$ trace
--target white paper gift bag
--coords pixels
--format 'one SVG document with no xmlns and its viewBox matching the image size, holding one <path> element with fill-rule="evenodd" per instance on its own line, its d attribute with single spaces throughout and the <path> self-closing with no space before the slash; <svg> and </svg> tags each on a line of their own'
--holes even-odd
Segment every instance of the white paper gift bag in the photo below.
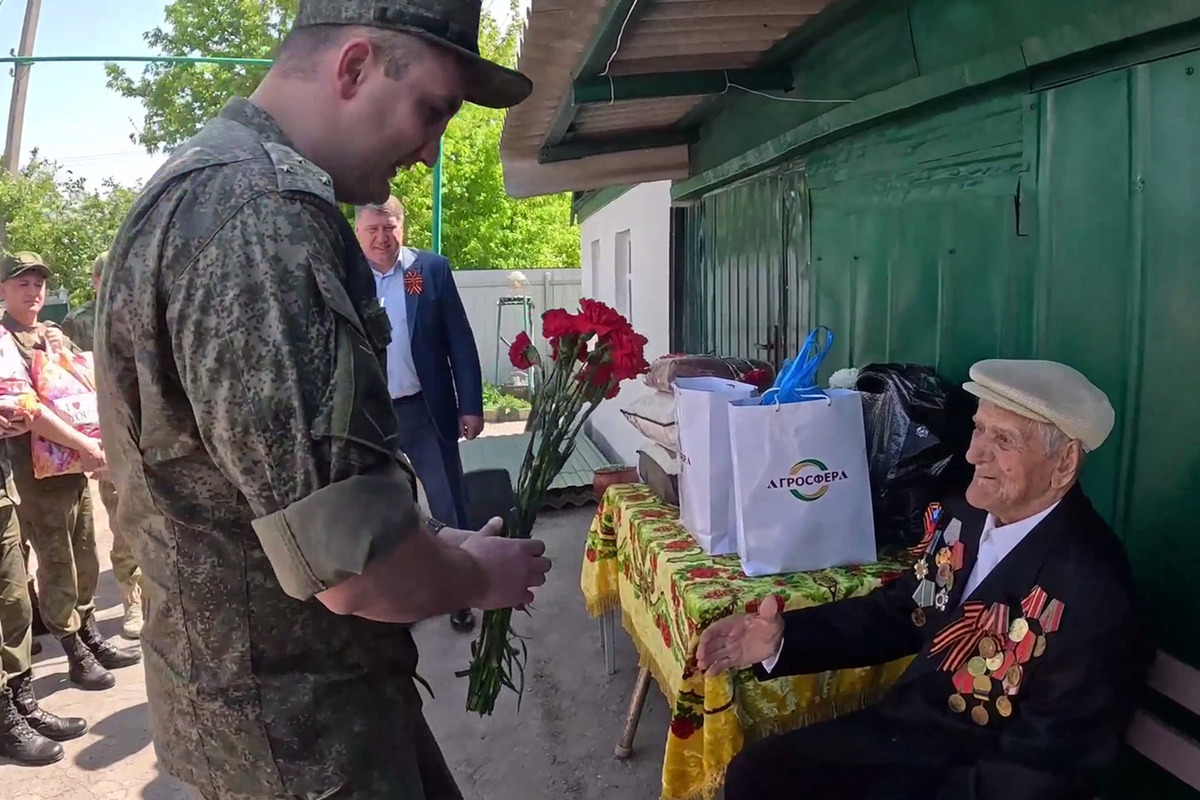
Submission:
<svg viewBox="0 0 1200 800">
<path fill-rule="evenodd" d="M 745 574 L 756 576 L 868 563 L 877 560 L 861 398 L 857 391 L 829 390 L 821 397 L 804 401 L 762 405 L 759 400 L 735 401 L 728 408 L 732 456 L 737 548 Z"/>
<path fill-rule="evenodd" d="M 680 468 L 679 479 L 680 518 L 683 525 L 709 555 L 731 554 L 737 551 L 732 483 L 733 475 L 728 426 L 729 416 L 727 408 L 731 401 L 753 397 L 756 389 L 750 385 L 719 378 L 679 378 L 674 383 Z"/>
</svg>

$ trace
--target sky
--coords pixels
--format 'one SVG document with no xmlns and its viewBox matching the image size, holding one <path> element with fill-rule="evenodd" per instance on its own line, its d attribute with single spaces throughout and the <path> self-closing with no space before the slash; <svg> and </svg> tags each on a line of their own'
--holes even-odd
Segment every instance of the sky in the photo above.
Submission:
<svg viewBox="0 0 1200 800">
<path fill-rule="evenodd" d="M 144 114 L 140 101 L 125 99 L 106 87 L 103 63 L 43 63 L 32 66 L 22 142 L 21 165 L 26 164 L 34 147 L 41 157 L 57 162 L 76 177 L 83 177 L 93 189 L 107 177 L 127 185 L 148 179 L 166 156 L 151 156 L 129 138 L 139 130 Z M 75 55 L 128 56 L 151 55 L 142 34 L 162 23 L 165 0 L 43 0 L 34 48 L 34 55 Z M 0 51 L 6 56 L 18 46 L 26 0 L 0 0 Z M 12 90 L 11 65 L 0 66 L 0 138 L 6 129 Z M 507 18 L 507 0 L 485 0 L 484 6 Z M 124 65 L 134 75 L 140 74 L 141 64 Z"/>
</svg>

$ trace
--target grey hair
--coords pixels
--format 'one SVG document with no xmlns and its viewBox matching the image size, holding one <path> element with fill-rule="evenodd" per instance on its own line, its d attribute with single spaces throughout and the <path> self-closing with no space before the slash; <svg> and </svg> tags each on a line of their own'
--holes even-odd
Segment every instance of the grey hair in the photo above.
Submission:
<svg viewBox="0 0 1200 800">
<path fill-rule="evenodd" d="M 1039 434 L 1044 452 L 1047 456 L 1055 455 L 1073 440 L 1057 426 L 1051 423 L 1039 422 L 1033 423 Z M 1081 448 L 1081 452 L 1086 452 L 1086 448 Z"/>
<path fill-rule="evenodd" d="M 392 219 L 401 224 L 403 224 L 405 217 L 404 207 L 396 197 L 390 196 L 386 202 L 381 204 L 369 204 L 355 207 L 355 218 L 356 222 L 359 220 L 364 212 L 374 212 L 382 214 Z"/>
</svg>

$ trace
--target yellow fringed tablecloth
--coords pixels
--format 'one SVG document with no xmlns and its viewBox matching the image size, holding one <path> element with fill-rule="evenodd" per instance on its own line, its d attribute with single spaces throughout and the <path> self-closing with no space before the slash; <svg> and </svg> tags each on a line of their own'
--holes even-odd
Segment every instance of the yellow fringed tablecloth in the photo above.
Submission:
<svg viewBox="0 0 1200 800">
<path fill-rule="evenodd" d="M 602 499 L 587 538 L 580 583 L 589 613 L 594 617 L 620 608 L 623 624 L 636 646 L 641 666 L 649 668 L 672 708 L 662 774 L 662 800 L 709 800 L 722 784 L 726 766 L 747 740 L 786 731 L 856 710 L 880 696 L 900 675 L 910 658 L 874 668 L 849 670 L 758 682 L 750 670 L 707 679 L 695 669 L 695 652 L 701 630 L 714 621 L 730 614 L 754 610 L 765 595 L 776 594 L 790 610 L 865 594 L 898 575 L 907 565 L 897 560 L 868 565 L 756 578 L 744 576 L 737 556 L 708 557 L 679 522 L 677 509 L 662 502 L 645 485 L 610 486 Z"/>
</svg>

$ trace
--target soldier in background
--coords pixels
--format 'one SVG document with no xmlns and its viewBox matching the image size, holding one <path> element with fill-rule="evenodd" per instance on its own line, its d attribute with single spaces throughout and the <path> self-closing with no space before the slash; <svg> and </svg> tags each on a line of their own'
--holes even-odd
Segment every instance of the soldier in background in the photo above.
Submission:
<svg viewBox="0 0 1200 800">
<path fill-rule="evenodd" d="M 79 718 L 62 718 L 41 709 L 33 690 L 32 667 L 32 634 L 33 606 L 26 589 L 28 581 L 16 505 L 20 499 L 13 481 L 6 447 L 0 446 L 0 756 L 27 766 L 39 766 L 54 763 L 62 759 L 65 753 L 59 742 L 79 738 L 89 729 L 86 721 Z M 25 434 L 30 426 L 29 416 L 12 397 L 0 398 L 0 440 Z"/>
<path fill-rule="evenodd" d="M 118 501 L 116 489 L 106 471 L 97 475 L 99 493 L 106 510 L 112 535 L 111 563 L 114 577 L 120 591 L 124 608 L 122 636 L 127 639 L 134 640 L 139 639 L 143 622 L 141 599 L 141 572 L 124 531 L 117 521 L 117 507 Z M 63 333 L 73 342 L 85 350 L 91 350 L 93 346 L 95 326 L 95 303 L 94 298 L 71 311 L 63 321 L 62 326 Z M 103 252 L 94 260 L 92 272 L 93 291 L 99 291 L 101 273 L 106 264 L 107 252 Z"/>
<path fill-rule="evenodd" d="M 18 509 L 21 529 L 38 557 L 38 599 L 43 622 L 62 645 L 69 661 L 69 680 L 87 690 L 104 690 L 116 684 L 110 670 L 135 664 L 141 661 L 141 653 L 115 649 L 99 632 L 94 617 L 94 595 L 99 575 L 90 490 L 86 474 L 68 474 L 39 479 L 34 477 L 30 434 L 26 434 L 7 440 L 14 481 L 22 499 Z M 31 369 L 35 350 L 47 351 L 53 346 L 76 348 L 55 324 L 38 321 L 51 271 L 36 253 L 17 253 L 0 263 L 0 291 L 5 303 L 5 313 L 0 322 L 11 334 L 27 370 Z M 99 442 L 78 432 L 44 404 L 31 429 L 34 433 L 82 453 L 84 473 L 105 469 L 106 459 Z"/>
</svg>

